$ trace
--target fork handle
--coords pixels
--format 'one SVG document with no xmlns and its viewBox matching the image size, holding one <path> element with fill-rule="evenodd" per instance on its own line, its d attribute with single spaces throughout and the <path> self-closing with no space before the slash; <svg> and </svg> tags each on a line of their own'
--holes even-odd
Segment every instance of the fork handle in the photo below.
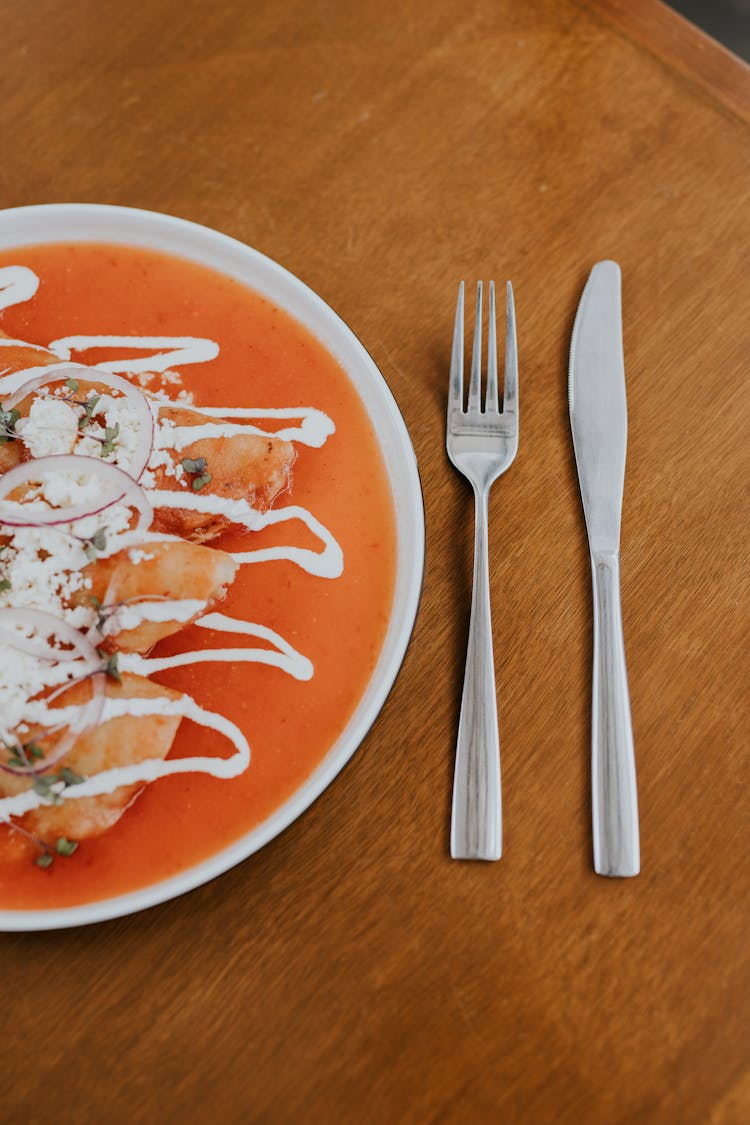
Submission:
<svg viewBox="0 0 750 1125">
<path fill-rule="evenodd" d="M 634 748 L 629 701 L 621 611 L 619 556 L 615 553 L 592 553 L 594 616 L 594 638 L 592 704 L 592 803 L 594 864 L 596 873 L 605 876 L 633 876 L 638 874 L 640 866 L 638 812 Z"/>
<path fill-rule="evenodd" d="M 451 828 L 451 854 L 454 859 L 498 860 L 502 853 L 502 834 L 500 756 L 490 608 L 488 553 L 488 487 L 475 487 L 475 531 L 473 589 L 467 654 L 456 751 Z"/>
</svg>

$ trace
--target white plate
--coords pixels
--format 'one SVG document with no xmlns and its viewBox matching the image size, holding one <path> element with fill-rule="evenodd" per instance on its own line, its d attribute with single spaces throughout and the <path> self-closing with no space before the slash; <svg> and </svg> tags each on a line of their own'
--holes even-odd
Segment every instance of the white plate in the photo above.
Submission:
<svg viewBox="0 0 750 1125">
<path fill-rule="evenodd" d="M 0 249 L 56 242 L 122 243 L 174 254 L 214 269 L 257 290 L 304 325 L 338 361 L 355 387 L 377 433 L 392 488 L 397 524 L 397 570 L 393 607 L 381 654 L 367 688 L 348 724 L 311 776 L 268 818 L 235 843 L 179 875 L 128 894 L 73 907 L 38 910 L 0 910 L 0 931 L 64 928 L 124 915 L 172 898 L 198 886 L 229 869 L 266 844 L 291 823 L 319 796 L 351 757 L 381 709 L 401 665 L 412 630 L 421 588 L 424 558 L 424 512 L 415 455 L 405 424 L 386 382 L 361 343 L 332 309 L 300 280 L 267 257 L 237 241 L 205 227 L 173 217 L 137 209 L 90 204 L 61 204 L 24 207 L 0 211 Z"/>
</svg>

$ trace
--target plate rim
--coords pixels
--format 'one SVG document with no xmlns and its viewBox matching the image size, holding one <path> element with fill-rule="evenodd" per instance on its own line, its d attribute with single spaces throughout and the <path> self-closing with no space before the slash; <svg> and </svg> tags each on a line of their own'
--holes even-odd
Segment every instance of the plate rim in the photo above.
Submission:
<svg viewBox="0 0 750 1125">
<path fill-rule="evenodd" d="M 383 399 L 408 476 L 412 562 L 402 594 L 405 604 L 397 607 L 403 529 L 395 493 L 393 497 L 397 533 L 396 584 L 388 624 L 378 661 L 345 727 L 314 770 L 277 809 L 243 836 L 205 859 L 168 878 L 124 894 L 70 906 L 34 909 L 16 908 L 0 909 L 0 932 L 25 932 L 62 929 L 123 917 L 172 900 L 210 882 L 250 857 L 285 831 L 323 794 L 356 753 L 380 714 L 402 666 L 414 627 L 423 585 L 425 557 L 425 520 L 423 491 L 415 452 L 406 424 L 390 386 L 361 340 L 328 302 L 290 270 L 257 249 L 214 228 L 164 212 L 112 204 L 86 203 L 45 203 L 0 209 L 0 251 L 57 242 L 96 242 L 148 246 L 146 239 L 95 236 L 83 239 L 78 235 L 26 237 L 9 243 L 2 229 L 4 223 L 17 217 L 26 221 L 94 218 L 146 224 L 178 236 L 182 231 L 245 258 L 294 290 L 300 299 L 309 304 L 358 356 L 368 377 Z M 339 355 L 333 355 L 352 383 L 364 408 L 371 414 L 358 386 Z M 162 251 L 207 266 L 187 249 Z M 357 717 L 365 696 L 372 690 L 372 697 L 362 716 Z M 386 666 L 381 668 L 387 643 L 394 647 Z M 282 305 L 283 311 L 300 322 L 298 314 Z M 215 264 L 209 266 L 228 277 L 233 275 Z M 401 624 L 391 637 L 397 610 Z M 385 464 L 392 493 L 396 484 Z M 310 323 L 302 322 L 306 330 L 316 334 Z M 380 435 L 374 434 L 382 451 Z M 329 344 L 318 337 L 330 353 Z"/>
</svg>

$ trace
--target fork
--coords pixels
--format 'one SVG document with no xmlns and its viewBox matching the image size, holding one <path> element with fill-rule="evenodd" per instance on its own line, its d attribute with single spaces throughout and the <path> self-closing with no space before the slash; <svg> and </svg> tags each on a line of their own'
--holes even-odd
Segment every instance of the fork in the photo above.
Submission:
<svg viewBox="0 0 750 1125">
<path fill-rule="evenodd" d="M 447 453 L 454 466 L 472 485 L 475 501 L 475 526 L 473 588 L 467 654 L 456 750 L 451 829 L 451 854 L 454 859 L 498 860 L 502 853 L 502 822 L 499 737 L 491 623 L 488 556 L 488 498 L 491 485 L 513 463 L 518 447 L 518 391 L 516 331 L 512 285 L 507 282 L 505 362 L 503 409 L 499 410 L 495 298 L 494 282 L 489 282 L 489 314 L 485 405 L 481 407 L 482 325 L 482 281 L 478 284 L 468 405 L 464 410 L 463 352 L 464 348 L 464 281 L 459 286 L 452 351 L 447 417 Z"/>
</svg>

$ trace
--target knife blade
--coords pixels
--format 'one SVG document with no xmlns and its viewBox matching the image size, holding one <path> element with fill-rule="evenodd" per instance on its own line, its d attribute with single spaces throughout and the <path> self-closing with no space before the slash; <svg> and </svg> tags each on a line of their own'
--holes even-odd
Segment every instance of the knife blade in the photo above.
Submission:
<svg viewBox="0 0 750 1125">
<path fill-rule="evenodd" d="M 588 538 L 592 570 L 594 633 L 592 685 L 592 816 L 595 872 L 608 876 L 634 876 L 640 869 L 639 831 L 635 763 L 621 612 L 619 549 L 627 438 L 627 411 L 622 337 L 621 272 L 616 262 L 603 260 L 593 267 L 581 297 L 572 334 L 569 369 L 569 406 L 572 436 Z"/>
</svg>

